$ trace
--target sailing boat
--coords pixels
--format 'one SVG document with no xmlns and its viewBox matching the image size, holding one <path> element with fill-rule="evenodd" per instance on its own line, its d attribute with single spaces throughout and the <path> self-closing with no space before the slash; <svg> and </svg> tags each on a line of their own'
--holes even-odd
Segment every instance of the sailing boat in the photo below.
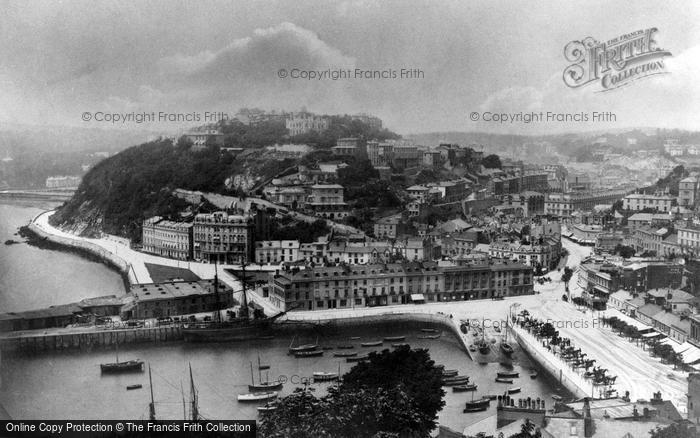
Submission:
<svg viewBox="0 0 700 438">
<path fill-rule="evenodd" d="M 265 381 L 267 382 L 262 382 L 260 368 L 259 371 L 259 384 L 255 384 L 253 374 L 253 369 L 252 362 L 250 362 L 251 370 L 251 384 L 247 386 L 251 392 L 267 391 L 274 390 L 278 390 L 282 388 L 283 384 L 281 381 L 273 382 Z"/>
<path fill-rule="evenodd" d="M 101 371 L 103 373 L 110 373 L 133 372 L 144 371 L 144 362 L 138 359 L 120 362 L 118 354 L 118 340 L 115 344 L 116 362 L 103 364 L 100 365 Z"/>
<path fill-rule="evenodd" d="M 246 283 L 247 279 L 245 271 L 246 265 L 245 260 L 242 265 L 242 284 L 243 300 L 241 305 L 240 316 L 229 321 L 221 321 L 220 309 L 218 275 L 218 266 L 215 261 L 215 280 L 214 284 L 216 303 L 216 309 L 213 315 L 213 321 L 208 324 L 187 327 L 182 329 L 183 336 L 186 341 L 195 342 L 215 342 L 249 340 L 258 339 L 261 333 L 269 329 L 271 325 L 272 321 L 285 313 L 281 312 L 274 316 L 268 318 L 250 319 L 248 312 L 248 305 L 246 291 Z"/>
<path fill-rule="evenodd" d="M 489 344 L 485 341 L 485 328 L 484 323 L 482 318 L 482 325 L 481 329 L 482 333 L 482 338 L 481 340 L 477 342 L 477 346 L 481 354 L 487 354 L 490 352 L 490 348 Z"/>
<path fill-rule="evenodd" d="M 508 356 L 510 356 L 514 351 L 513 347 L 507 342 L 508 336 L 508 326 L 509 322 L 506 318 L 505 336 L 505 340 L 500 343 L 500 348 L 503 353 Z"/>
<path fill-rule="evenodd" d="M 305 344 L 294 347 L 292 346 L 294 342 L 295 338 L 293 338 L 289 348 L 289 353 L 291 354 L 295 354 L 305 352 L 310 352 L 318 349 L 319 345 L 318 344 L 318 338 L 317 338 L 315 343 L 311 344 Z"/>
</svg>

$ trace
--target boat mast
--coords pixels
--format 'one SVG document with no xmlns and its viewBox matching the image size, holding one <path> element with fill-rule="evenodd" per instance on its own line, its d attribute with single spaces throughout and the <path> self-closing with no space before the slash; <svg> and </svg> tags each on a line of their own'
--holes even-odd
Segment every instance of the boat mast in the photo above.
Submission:
<svg viewBox="0 0 700 438">
<path fill-rule="evenodd" d="M 254 380 L 254 376 L 252 362 L 251 360 L 250 364 L 251 378 L 251 382 L 254 386 L 255 385 Z"/>
<path fill-rule="evenodd" d="M 192 373 L 191 364 L 189 364 L 189 369 L 191 386 L 190 390 L 191 404 L 191 421 L 198 421 L 199 419 L 198 406 L 196 389 L 194 383 Z"/>
<path fill-rule="evenodd" d="M 246 274 L 245 270 L 246 266 L 246 261 L 243 257 L 241 268 L 242 266 L 242 291 L 243 297 L 241 313 L 241 317 L 248 318 L 248 307 L 246 291 Z"/>
<path fill-rule="evenodd" d="M 218 256 L 215 260 L 215 275 L 214 279 L 215 297 L 215 310 L 214 321 L 219 323 L 220 319 L 220 302 L 219 297 L 218 274 Z"/>
<path fill-rule="evenodd" d="M 182 383 L 180 380 L 181 392 L 183 407 L 183 418 L 186 422 L 187 420 L 186 403 L 185 398 L 184 391 Z"/>
<path fill-rule="evenodd" d="M 260 357 L 258 353 L 258 362 L 259 378 L 259 382 L 262 382 L 261 375 L 261 370 L 260 366 L 261 362 L 260 361 Z M 251 366 L 252 368 L 252 364 L 251 362 Z"/>
<path fill-rule="evenodd" d="M 149 405 L 149 418 L 152 422 L 156 419 L 155 412 L 154 395 L 153 392 L 152 377 L 150 363 L 149 364 L 149 381 L 150 391 L 151 401 Z"/>
</svg>

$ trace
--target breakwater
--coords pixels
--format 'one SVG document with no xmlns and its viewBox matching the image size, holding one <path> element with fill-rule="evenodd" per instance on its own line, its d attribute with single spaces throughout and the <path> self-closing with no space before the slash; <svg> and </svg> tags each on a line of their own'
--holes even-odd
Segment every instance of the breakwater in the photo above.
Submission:
<svg viewBox="0 0 700 438">
<path fill-rule="evenodd" d="M 82 331 L 55 333 L 25 333 L 14 335 L 10 334 L 0 339 L 0 351 L 15 351 L 31 353 L 36 353 L 49 351 L 76 350 L 88 351 L 97 348 L 104 348 L 119 344 L 157 343 L 182 340 L 183 338 L 180 325 L 111 330 Z"/>
</svg>

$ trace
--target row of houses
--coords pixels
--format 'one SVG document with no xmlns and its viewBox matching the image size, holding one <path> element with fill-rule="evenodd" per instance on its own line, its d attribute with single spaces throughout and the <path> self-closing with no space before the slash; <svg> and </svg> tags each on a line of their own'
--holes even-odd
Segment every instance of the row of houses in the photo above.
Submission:
<svg viewBox="0 0 700 438">
<path fill-rule="evenodd" d="M 343 263 L 360 265 L 387 262 L 398 258 L 410 261 L 429 261 L 440 257 L 440 247 L 433 244 L 431 240 L 423 238 L 407 238 L 389 241 L 352 242 L 328 240 L 324 237 L 315 242 L 307 243 L 301 243 L 295 240 L 275 241 L 257 241 L 255 245 L 255 262 L 261 264 L 278 264 L 288 262 L 303 261 L 309 263 Z"/>
<path fill-rule="evenodd" d="M 460 263 L 432 262 L 413 262 L 359 265 L 341 263 L 335 266 L 310 266 L 290 268 L 271 274 L 268 291 L 269 300 L 282 311 L 295 309 L 310 310 L 363 307 L 426 302 L 438 302 L 516 296 L 534 293 L 531 269 L 523 264 L 506 260 L 487 259 Z"/>
</svg>

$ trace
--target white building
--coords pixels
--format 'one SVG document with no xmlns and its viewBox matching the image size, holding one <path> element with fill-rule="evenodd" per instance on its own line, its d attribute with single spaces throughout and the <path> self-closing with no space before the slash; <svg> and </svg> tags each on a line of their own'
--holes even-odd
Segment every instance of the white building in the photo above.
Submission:
<svg viewBox="0 0 700 438">
<path fill-rule="evenodd" d="M 255 241 L 255 261 L 259 264 L 277 264 L 285 262 L 293 262 L 299 260 L 299 254 L 300 242 L 297 240 L 280 240 L 275 241 Z"/>
<path fill-rule="evenodd" d="M 637 211 L 645 209 L 651 209 L 662 212 L 670 212 L 674 200 L 674 196 L 663 194 L 644 194 L 634 193 L 626 196 L 623 200 L 623 208 L 629 210 Z"/>
<path fill-rule="evenodd" d="M 293 113 L 286 118 L 285 125 L 291 136 L 295 136 L 307 133 L 312 131 L 323 132 L 329 128 L 329 119 L 325 117 L 306 112 L 302 112 L 298 113 Z"/>
</svg>

